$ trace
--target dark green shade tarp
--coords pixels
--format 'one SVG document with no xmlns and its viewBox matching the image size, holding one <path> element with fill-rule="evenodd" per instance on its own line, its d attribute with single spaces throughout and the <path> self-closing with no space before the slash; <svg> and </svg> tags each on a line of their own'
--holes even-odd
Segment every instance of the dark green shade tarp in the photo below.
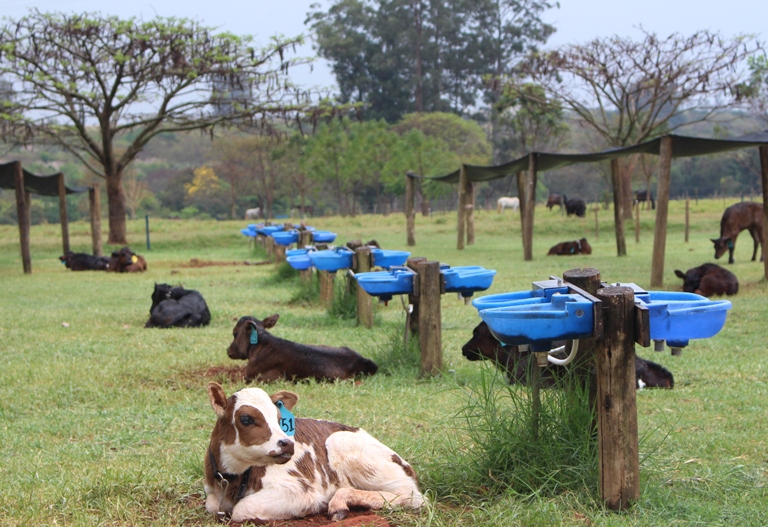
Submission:
<svg viewBox="0 0 768 527">
<path fill-rule="evenodd" d="M 672 134 L 672 157 L 690 157 L 717 153 L 768 144 L 768 130 L 727 139 L 715 139 L 694 137 Z M 586 154 L 563 154 L 540 152 L 533 152 L 532 155 L 536 156 L 537 171 L 548 171 L 579 163 L 598 162 L 640 153 L 659 155 L 661 138 L 657 138 L 647 142 L 627 147 L 611 149 L 596 153 Z M 468 179 L 473 182 L 489 181 L 528 170 L 529 166 L 529 154 L 505 164 L 494 166 L 465 165 Z M 425 178 L 435 181 L 458 184 L 460 169 L 457 170 L 443 176 Z"/>
<path fill-rule="evenodd" d="M 24 176 L 24 188 L 26 192 L 44 196 L 59 196 L 58 173 L 52 175 L 42 176 L 34 174 L 22 168 Z M 0 188 L 7 189 L 15 189 L 14 171 L 16 162 L 8 162 L 10 163 L 0 164 Z M 89 190 L 87 187 L 69 187 L 65 186 L 66 194 L 73 194 L 85 192 Z"/>
</svg>

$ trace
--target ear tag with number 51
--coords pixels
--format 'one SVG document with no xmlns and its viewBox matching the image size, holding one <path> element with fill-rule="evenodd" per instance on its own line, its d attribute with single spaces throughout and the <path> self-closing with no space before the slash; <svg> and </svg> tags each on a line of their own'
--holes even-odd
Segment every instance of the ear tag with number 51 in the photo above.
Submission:
<svg viewBox="0 0 768 527">
<path fill-rule="evenodd" d="M 280 413 L 280 426 L 283 431 L 289 436 L 293 436 L 295 432 L 295 419 L 293 414 L 286 408 L 281 400 L 279 400 L 275 403 Z"/>
</svg>

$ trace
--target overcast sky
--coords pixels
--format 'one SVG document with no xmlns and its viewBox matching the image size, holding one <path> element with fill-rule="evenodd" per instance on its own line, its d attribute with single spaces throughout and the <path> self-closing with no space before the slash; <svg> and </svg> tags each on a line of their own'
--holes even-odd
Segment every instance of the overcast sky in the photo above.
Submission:
<svg viewBox="0 0 768 527">
<path fill-rule="evenodd" d="M 639 26 L 665 37 L 676 31 L 688 36 L 697 30 L 706 29 L 716 31 L 727 37 L 745 33 L 757 34 L 762 40 L 768 37 L 768 0 L 731 0 L 727 2 L 711 0 L 646 0 L 642 2 L 630 2 L 626 0 L 560 0 L 561 7 L 548 12 L 544 18 L 558 29 L 546 47 L 586 41 L 615 34 L 639 38 Z M 256 42 L 265 43 L 271 35 L 295 36 L 302 33 L 307 34 L 304 22 L 311 3 L 330 5 L 329 0 L 154 0 L 127 0 L 106 2 L 102 0 L 0 0 L 0 14 L 15 19 L 25 14 L 33 7 L 43 11 L 84 12 L 98 12 L 126 17 L 136 16 L 148 19 L 159 15 L 192 18 L 209 25 L 241 35 L 248 34 L 256 36 Z M 313 72 L 293 70 L 294 82 L 307 86 L 331 86 L 335 82 L 327 64 L 316 64 Z M 310 43 L 300 52 L 301 56 L 314 54 Z"/>
</svg>

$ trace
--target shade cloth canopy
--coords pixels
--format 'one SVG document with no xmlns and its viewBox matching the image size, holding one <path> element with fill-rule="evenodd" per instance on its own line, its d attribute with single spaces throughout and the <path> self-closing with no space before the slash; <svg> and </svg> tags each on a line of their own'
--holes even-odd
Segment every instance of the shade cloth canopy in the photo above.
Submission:
<svg viewBox="0 0 768 527">
<path fill-rule="evenodd" d="M 552 170 L 579 163 L 604 161 L 629 155 L 642 153 L 659 155 L 660 151 L 661 137 L 649 141 L 628 147 L 614 148 L 592 154 L 563 154 L 540 152 L 534 152 L 502 165 L 490 166 L 465 165 L 467 179 L 472 182 L 479 182 L 497 179 L 529 169 L 529 155 L 536 156 L 536 166 L 538 171 Z M 672 157 L 689 157 L 716 153 L 768 144 L 768 130 L 726 139 L 715 139 L 669 134 L 672 139 Z M 459 183 L 460 168 L 452 172 L 442 176 L 424 178 L 447 183 Z"/>
<path fill-rule="evenodd" d="M 44 196 L 59 196 L 59 173 L 56 174 L 43 176 L 34 174 L 22 168 L 24 176 L 24 191 Z M 15 183 L 14 174 L 16 162 L 0 164 L 0 188 L 7 189 L 15 189 Z M 66 194 L 73 194 L 85 192 L 89 190 L 87 187 L 65 187 Z"/>
</svg>

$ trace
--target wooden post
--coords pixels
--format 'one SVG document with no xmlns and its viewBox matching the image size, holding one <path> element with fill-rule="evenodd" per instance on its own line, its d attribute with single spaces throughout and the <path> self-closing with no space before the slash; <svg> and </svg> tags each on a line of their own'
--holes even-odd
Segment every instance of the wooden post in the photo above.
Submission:
<svg viewBox="0 0 768 527">
<path fill-rule="evenodd" d="M 654 239 L 651 274 L 650 287 L 657 288 L 663 286 L 663 280 L 666 236 L 668 213 L 672 153 L 672 136 L 662 136 L 660 143 L 660 155 L 658 172 L 657 201 L 656 217 Z"/>
<path fill-rule="evenodd" d="M 599 210 L 599 206 L 596 205 L 593 210 L 594 211 L 595 219 L 595 240 L 599 240 L 599 223 L 598 218 Z"/>
<path fill-rule="evenodd" d="M 525 212 L 527 205 L 525 195 L 526 190 L 525 181 L 525 172 L 520 171 L 516 175 L 516 179 L 519 199 L 520 201 L 520 205 L 519 209 L 521 225 L 521 236 L 523 244 L 524 254 L 526 245 L 525 236 L 526 231 L 525 227 L 527 220 Z"/>
<path fill-rule="evenodd" d="M 409 304 L 413 306 L 409 319 L 409 325 L 410 333 L 415 335 L 419 333 L 419 310 L 420 300 L 418 287 L 414 287 L 414 293 L 408 296 Z M 418 272 L 418 266 L 420 262 L 425 262 L 427 261 L 426 257 L 412 257 L 407 260 L 406 265 L 415 272 Z"/>
<path fill-rule="evenodd" d="M 635 359 L 634 348 L 634 295 L 631 288 L 610 286 L 598 290 L 595 296 L 603 302 L 604 324 L 604 337 L 597 340 L 595 345 L 597 375 L 598 451 L 599 479 L 600 494 L 607 507 L 613 510 L 627 509 L 633 502 L 639 499 L 639 456 L 636 399 Z"/>
<path fill-rule="evenodd" d="M 442 366 L 441 321 L 441 281 L 440 264 L 436 261 L 421 261 L 418 265 L 420 307 L 419 322 L 419 336 L 421 355 L 421 375 L 436 375 L 440 373 Z"/>
<path fill-rule="evenodd" d="M 537 182 L 537 158 L 535 153 L 529 153 L 529 167 L 525 187 L 525 200 L 526 204 L 524 213 L 525 219 L 523 227 L 524 260 L 529 261 L 533 259 L 532 254 L 533 232 L 535 201 L 535 193 Z"/>
<path fill-rule="evenodd" d="M 761 179 L 762 185 L 764 221 L 763 226 L 763 238 L 762 253 L 764 260 L 764 276 L 767 281 L 768 279 L 768 256 L 765 252 L 766 247 L 768 247 L 768 145 L 763 145 L 759 147 L 759 154 L 761 169 Z"/>
<path fill-rule="evenodd" d="M 601 278 L 599 270 L 592 268 L 576 268 L 566 271 L 563 275 L 563 279 L 568 282 L 594 296 L 601 287 Z M 582 375 L 587 375 L 594 358 L 595 338 L 589 338 L 579 340 L 579 348 L 573 363 Z"/>
<path fill-rule="evenodd" d="M 25 190 L 24 181 L 24 174 L 21 162 L 17 161 L 14 167 L 14 177 L 20 240 L 20 247 L 24 274 L 32 274 L 30 246 L 30 205 L 28 195 Z"/>
<path fill-rule="evenodd" d="M 357 324 L 368 328 L 373 328 L 373 308 L 372 297 L 356 282 L 357 314 Z M 371 271 L 372 258 L 370 246 L 364 245 L 356 249 L 355 256 L 356 267 L 353 271 L 357 274 Z"/>
<path fill-rule="evenodd" d="M 406 185 L 405 208 L 407 235 L 407 246 L 415 246 L 415 210 L 414 199 L 415 191 L 414 187 L 415 183 L 415 174 L 408 172 L 406 175 Z"/>
<path fill-rule="evenodd" d="M 308 246 L 312 245 L 313 238 L 312 231 L 304 230 L 299 232 L 299 239 L 297 243 L 297 248 L 304 248 Z M 300 271 L 300 277 L 303 282 L 310 282 L 312 277 L 312 267 Z"/>
<path fill-rule="evenodd" d="M 467 230 L 466 232 L 467 236 L 466 241 L 467 245 L 473 245 L 475 242 L 475 233 L 474 212 L 475 204 L 474 185 L 467 177 L 465 181 L 466 185 L 465 196 L 465 204 L 466 214 Z"/>
<path fill-rule="evenodd" d="M 103 251 L 101 233 L 100 193 L 99 183 L 94 183 L 89 190 L 89 201 L 90 217 L 92 244 L 92 250 L 94 255 L 99 256 L 103 256 Z"/>
<path fill-rule="evenodd" d="M 457 218 L 458 222 L 457 227 L 457 250 L 463 250 L 464 248 L 465 229 L 466 219 L 466 207 L 467 201 L 466 194 L 467 190 L 466 179 L 467 179 L 466 168 L 464 164 L 461 164 L 458 188 L 458 197 Z"/>
<path fill-rule="evenodd" d="M 60 219 L 62 234 L 63 253 L 66 254 L 70 249 L 68 226 L 68 221 L 66 197 L 66 188 L 63 173 L 58 173 L 58 180 L 59 203 L 60 215 Z"/>
<path fill-rule="evenodd" d="M 641 204 L 638 202 L 637 206 L 635 208 L 635 237 L 636 243 L 639 243 L 640 239 L 639 235 L 640 231 L 640 212 Z"/>
<path fill-rule="evenodd" d="M 624 223 L 624 219 L 623 202 L 622 198 L 623 194 L 620 167 L 618 159 L 611 159 L 611 169 L 613 188 L 614 216 L 616 241 L 617 245 L 617 256 L 626 256 L 626 245 Z"/>
<path fill-rule="evenodd" d="M 686 194 L 685 207 L 685 224 L 684 239 L 685 243 L 689 243 L 689 235 L 690 215 L 689 211 L 690 207 L 690 199 Z"/>
<path fill-rule="evenodd" d="M 322 271 L 318 270 L 317 273 L 320 289 L 320 300 L 323 305 L 327 307 L 332 303 L 334 291 L 334 281 L 336 273 L 332 273 L 327 271 Z"/>
<path fill-rule="evenodd" d="M 265 240 L 264 240 L 267 258 L 268 259 L 272 259 L 275 255 L 275 244 L 273 236 L 265 236 Z"/>
<path fill-rule="evenodd" d="M 275 265 L 278 266 L 286 261 L 286 246 L 281 244 L 274 243 L 274 239 L 270 237 L 273 241 L 273 248 L 275 259 Z"/>
</svg>

